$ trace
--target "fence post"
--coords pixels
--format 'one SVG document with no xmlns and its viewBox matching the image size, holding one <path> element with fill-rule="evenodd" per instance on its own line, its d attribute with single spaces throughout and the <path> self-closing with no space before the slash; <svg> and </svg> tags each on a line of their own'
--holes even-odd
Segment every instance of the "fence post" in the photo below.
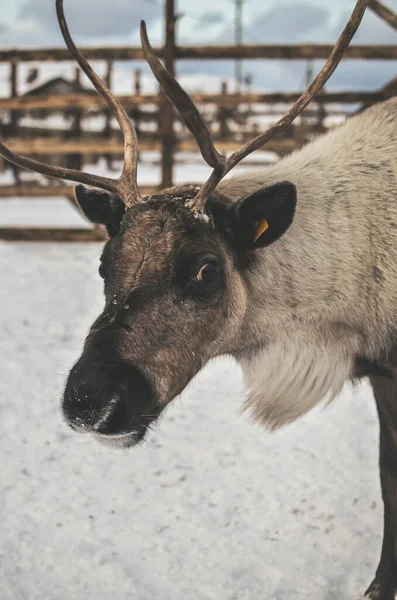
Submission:
<svg viewBox="0 0 397 600">
<path fill-rule="evenodd" d="M 11 93 L 11 97 L 14 98 L 18 96 L 18 60 L 12 60 L 10 64 L 10 77 Z M 11 110 L 10 115 L 10 132 L 11 136 L 17 136 L 18 131 L 19 112 L 15 110 Z M 20 172 L 19 167 L 11 163 L 9 163 L 11 167 L 13 174 L 15 182 L 18 186 L 20 183 Z"/>
<path fill-rule="evenodd" d="M 104 135 L 107 140 L 111 138 L 112 131 L 111 129 L 112 117 L 111 113 L 109 109 L 105 109 L 104 114 L 105 118 Z M 109 89 L 112 89 L 113 60 L 107 60 L 107 64 L 105 78 L 105 82 Z M 105 158 L 106 163 L 109 170 L 113 170 L 113 162 L 111 154 L 105 154 L 104 158 Z"/>
<path fill-rule="evenodd" d="M 221 92 L 222 96 L 220 104 L 218 108 L 217 118 L 219 125 L 219 139 L 227 139 L 230 133 L 230 130 L 227 121 L 229 112 L 226 100 L 227 100 L 228 90 L 228 85 L 227 81 L 222 81 L 221 86 Z"/>
<path fill-rule="evenodd" d="M 71 118 L 72 117 L 70 132 L 70 137 L 73 139 L 80 139 L 82 132 L 82 125 L 81 110 L 78 108 L 72 110 Z M 78 153 L 70 155 L 66 161 L 69 167 L 70 168 L 78 170 L 81 170 L 83 166 L 83 155 Z M 74 92 L 78 94 L 81 92 L 81 71 L 79 67 L 75 71 L 75 75 L 73 84 Z"/>
<path fill-rule="evenodd" d="M 11 70 L 10 76 L 11 94 L 11 98 L 14 98 L 18 96 L 18 62 L 13 60 L 10 64 Z M 18 125 L 18 111 L 12 110 L 11 113 L 11 126 L 13 135 L 15 135 Z"/>
<path fill-rule="evenodd" d="M 174 136 L 173 107 L 166 97 L 162 90 L 160 91 L 159 114 L 159 120 L 162 137 L 162 187 L 170 187 L 173 183 L 173 169 L 174 147 L 175 141 Z M 165 0 L 165 45 L 164 49 L 165 65 L 168 71 L 174 75 L 175 49 L 175 26 L 176 22 L 175 7 L 175 0 Z"/>
<path fill-rule="evenodd" d="M 131 112 L 131 115 L 133 119 L 138 138 L 140 134 L 141 128 L 141 112 L 140 105 L 136 104 Z M 134 90 L 135 96 L 141 96 L 142 92 L 141 81 L 141 77 L 142 73 L 140 69 L 135 69 L 134 74 Z"/>
</svg>

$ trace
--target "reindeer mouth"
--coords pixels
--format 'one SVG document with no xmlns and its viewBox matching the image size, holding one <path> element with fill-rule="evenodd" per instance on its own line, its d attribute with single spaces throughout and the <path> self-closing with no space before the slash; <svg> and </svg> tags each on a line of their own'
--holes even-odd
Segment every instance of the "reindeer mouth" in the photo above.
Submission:
<svg viewBox="0 0 397 600">
<path fill-rule="evenodd" d="M 151 425 L 154 421 L 153 419 L 150 425 L 139 425 L 136 430 L 127 433 L 112 435 L 97 433 L 93 433 L 93 436 L 96 441 L 105 445 L 114 447 L 119 448 L 129 448 L 138 445 L 144 441 L 147 433 L 151 427 Z"/>
<path fill-rule="evenodd" d="M 91 433 L 96 441 L 109 446 L 124 448 L 129 448 L 143 442 L 147 434 L 153 427 L 158 418 L 161 411 L 156 410 L 150 414 L 134 415 L 131 420 L 131 416 L 127 415 L 123 407 L 123 402 L 119 397 L 114 396 L 109 404 L 95 424 L 85 425 L 79 417 L 75 417 L 73 421 L 68 419 L 69 423 L 73 430 L 79 433 Z"/>
<path fill-rule="evenodd" d="M 148 431 L 159 416 L 162 409 L 157 405 L 152 387 L 146 378 L 134 366 L 123 364 L 113 365 L 109 367 L 93 361 L 83 355 L 70 372 L 64 395 L 62 408 L 66 420 L 72 429 L 79 432 L 91 433 L 100 442 L 120 447 L 130 447 L 143 441 Z"/>
<path fill-rule="evenodd" d="M 134 446 L 144 441 L 146 435 L 156 421 L 159 415 L 159 411 L 155 410 L 148 414 L 137 415 L 133 414 L 132 417 L 127 413 L 123 399 L 118 396 L 114 396 L 100 421 L 92 428 L 92 432 L 95 439 L 101 443 L 115 447 L 126 448 Z"/>
<path fill-rule="evenodd" d="M 129 448 L 134 446 L 138 444 L 144 440 L 145 433 L 141 434 L 138 438 L 134 432 L 129 433 L 113 436 L 109 436 L 101 434 L 94 434 L 94 439 L 99 442 L 107 446 L 118 448 Z"/>
</svg>

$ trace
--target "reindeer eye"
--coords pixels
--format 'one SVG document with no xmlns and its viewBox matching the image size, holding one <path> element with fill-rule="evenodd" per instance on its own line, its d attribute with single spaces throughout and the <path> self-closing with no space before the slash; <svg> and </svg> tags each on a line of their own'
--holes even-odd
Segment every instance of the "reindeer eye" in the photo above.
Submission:
<svg viewBox="0 0 397 600">
<path fill-rule="evenodd" d="M 102 262 L 101 261 L 98 271 L 99 274 L 102 279 L 105 279 L 104 267 Z"/>
<path fill-rule="evenodd" d="M 218 265 L 212 262 L 206 264 L 202 266 L 195 278 L 196 281 L 201 282 L 209 283 L 213 282 L 217 275 L 219 270 Z"/>
</svg>

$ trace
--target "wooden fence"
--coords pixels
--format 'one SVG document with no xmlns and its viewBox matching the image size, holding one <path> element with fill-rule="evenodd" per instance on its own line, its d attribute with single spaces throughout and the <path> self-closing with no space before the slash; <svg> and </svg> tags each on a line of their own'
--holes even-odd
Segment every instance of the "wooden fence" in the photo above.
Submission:
<svg viewBox="0 0 397 600">
<path fill-rule="evenodd" d="M 0 49 L 0 62 L 9 63 L 10 77 L 10 98 L 0 98 L 0 112 L 9 115 L 9 124 L 1 128 L 7 144 L 14 151 L 49 160 L 58 159 L 66 160 L 73 159 L 82 167 L 85 160 L 100 155 L 122 157 L 123 144 L 120 132 L 112 131 L 111 122 L 104 99 L 88 93 L 69 93 L 61 95 L 19 95 L 17 85 L 19 64 L 29 62 L 71 61 L 71 57 L 67 49 L 51 48 L 47 49 Z M 237 59 L 256 60 L 322 60 L 328 58 L 333 46 L 323 44 L 285 45 L 262 45 L 182 46 L 177 45 L 175 26 L 177 19 L 173 0 L 165 0 L 165 45 L 155 49 L 170 71 L 174 72 L 176 60 L 233 60 Z M 140 123 L 151 121 L 157 125 L 149 131 L 140 131 L 140 150 L 157 150 L 161 153 L 162 187 L 172 185 L 175 150 L 197 152 L 196 142 L 179 126 L 175 132 L 177 116 L 163 94 L 142 95 L 139 76 L 136 71 L 135 94 L 118 97 L 140 129 Z M 224 84 L 219 94 L 191 94 L 195 103 L 206 110 L 212 109 L 216 128 L 216 144 L 220 151 L 228 152 L 252 134 L 249 128 L 239 127 L 237 133 L 229 128 L 228 121 L 241 122 L 243 118 L 272 114 L 273 105 L 288 105 L 298 98 L 300 94 L 283 92 L 259 93 L 255 92 L 229 93 Z M 346 105 L 357 105 L 360 109 L 397 94 L 397 78 L 380 90 L 362 92 L 352 91 L 322 93 L 304 114 L 321 127 L 327 114 L 340 114 Z M 0 239 L 15 240 L 95 240 L 105 238 L 102 229 L 84 230 L 60 229 L 0 228 Z M 28 183 L 19 181 L 18 170 L 14 168 L 15 184 L 0 186 L 0 199 L 21 196 L 28 198 L 39 197 L 63 197 L 73 201 L 72 187 L 64 184 L 43 186 L 34 181 Z M 107 80 L 110 85 L 113 61 L 139 61 L 144 58 L 142 48 L 122 47 L 81 48 L 88 60 L 107 61 Z M 19 122 L 24 114 L 34 115 L 38 112 L 68 114 L 72 109 L 74 117 L 70 130 L 45 129 L 38 126 L 20 127 Z M 396 45 L 352 45 L 346 51 L 345 60 L 397 60 L 397 42 Z M 298 126 L 290 129 L 290 134 L 274 140 L 265 148 L 282 156 L 306 141 L 311 131 Z M 104 131 L 87 132 L 82 129 L 82 117 L 88 111 L 108 115 Z M 397 16 L 378 0 L 370 0 L 370 7 L 391 26 L 397 29 Z M 152 193 L 154 187 L 148 187 L 143 193 Z"/>
</svg>

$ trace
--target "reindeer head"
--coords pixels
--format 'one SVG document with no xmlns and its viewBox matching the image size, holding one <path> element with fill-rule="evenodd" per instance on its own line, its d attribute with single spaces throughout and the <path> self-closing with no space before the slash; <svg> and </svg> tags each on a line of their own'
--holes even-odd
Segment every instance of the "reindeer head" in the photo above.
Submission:
<svg viewBox="0 0 397 600">
<path fill-rule="evenodd" d="M 183 186 L 148 198 L 126 210 L 120 198 L 78 186 L 76 195 L 82 209 L 91 220 L 105 224 L 110 235 L 101 257 L 100 274 L 104 278 L 105 298 L 104 311 L 94 323 L 88 336 L 82 356 L 71 371 L 64 396 L 63 409 L 68 422 L 77 429 L 85 428 L 127 446 L 141 439 L 149 425 L 172 399 L 182 391 L 193 377 L 210 358 L 233 351 L 237 346 L 246 311 L 247 297 L 243 273 L 250 254 L 255 248 L 272 242 L 289 227 L 295 206 L 295 187 L 285 182 L 234 204 L 215 191 L 208 204 L 206 215 L 196 215 L 187 206 L 197 192 L 197 186 Z M 264 215 L 261 205 L 267 193 L 266 218 L 272 225 L 258 237 L 256 221 Z"/>
<path fill-rule="evenodd" d="M 100 273 L 104 280 L 105 307 L 89 332 L 82 355 L 70 372 L 63 400 L 63 413 L 73 429 L 90 431 L 103 439 L 127 446 L 142 440 L 148 427 L 158 417 L 168 403 L 179 394 L 210 358 L 235 351 L 239 346 L 249 293 L 245 279 L 246 270 L 252 268 L 256 251 L 275 241 L 287 230 L 292 221 L 296 202 L 296 189 L 291 183 L 283 182 L 256 192 L 235 202 L 217 190 L 218 183 L 240 161 L 288 126 L 321 89 L 336 67 L 360 23 L 368 0 L 359 0 L 347 25 L 322 71 L 294 105 L 276 124 L 226 159 L 215 148 L 208 130 L 192 101 L 157 59 L 148 41 L 145 24 L 141 25 L 142 45 L 148 62 L 156 78 L 197 140 L 202 156 L 214 170 L 205 185 L 188 185 L 163 191 L 148 198 L 141 198 L 136 180 L 137 146 L 136 133 L 124 109 L 74 45 L 68 30 L 63 11 L 63 0 L 56 0 L 58 20 L 67 46 L 99 92 L 103 95 L 117 118 L 124 135 L 125 155 L 123 172 L 117 180 L 51 166 L 13 153 L 0 143 L 0 153 L 11 162 L 49 176 L 67 179 L 92 186 L 88 188 L 81 185 L 76 188 L 76 198 L 85 215 L 92 221 L 106 226 L 109 237 L 101 258 Z"/>
</svg>

